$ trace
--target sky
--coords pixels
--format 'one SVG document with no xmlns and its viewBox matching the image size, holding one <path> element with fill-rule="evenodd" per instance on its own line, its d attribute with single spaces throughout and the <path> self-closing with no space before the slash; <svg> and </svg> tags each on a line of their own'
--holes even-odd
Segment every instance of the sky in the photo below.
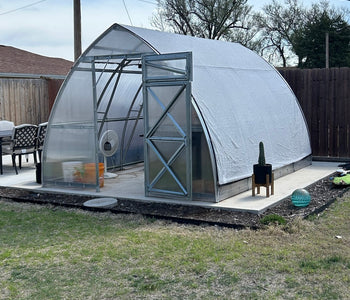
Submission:
<svg viewBox="0 0 350 300">
<path fill-rule="evenodd" d="M 58 57 L 73 60 L 74 55 L 73 6 L 73 0 L 0 0 L 0 45 L 11 46 L 38 54 L 53 57 Z M 114 23 L 118 23 L 140 27 L 151 28 L 150 22 L 151 18 L 157 7 L 157 0 L 81 0 L 81 10 L 82 52 L 99 36 Z M 248 4 L 253 5 L 253 9 L 258 11 L 264 4 L 272 2 L 270 0 L 248 0 Z M 345 7 L 350 9 L 350 2 L 343 0 L 331 0 L 330 3 L 338 7 Z M 316 1 L 304 0 L 302 4 L 313 3 Z"/>
</svg>

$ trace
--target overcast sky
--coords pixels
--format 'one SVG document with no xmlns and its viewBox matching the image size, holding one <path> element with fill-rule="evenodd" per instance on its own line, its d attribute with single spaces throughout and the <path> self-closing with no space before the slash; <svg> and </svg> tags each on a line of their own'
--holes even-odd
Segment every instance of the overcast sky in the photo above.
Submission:
<svg viewBox="0 0 350 300">
<path fill-rule="evenodd" d="M 59 57 L 72 60 L 74 55 L 73 40 L 73 0 L 0 0 L 0 45 L 12 46 L 39 54 L 54 57 Z M 156 0 L 81 0 L 82 30 L 82 45 L 83 51 L 102 33 L 114 23 L 126 24 L 141 27 L 151 28 L 150 19 L 156 8 Z M 264 4 L 272 2 L 268 0 L 247 0 L 257 11 Z M 350 2 L 343 0 L 331 0 L 330 2 L 335 5 L 350 8 Z M 316 1 L 306 0 L 301 3 L 312 3 Z"/>
</svg>

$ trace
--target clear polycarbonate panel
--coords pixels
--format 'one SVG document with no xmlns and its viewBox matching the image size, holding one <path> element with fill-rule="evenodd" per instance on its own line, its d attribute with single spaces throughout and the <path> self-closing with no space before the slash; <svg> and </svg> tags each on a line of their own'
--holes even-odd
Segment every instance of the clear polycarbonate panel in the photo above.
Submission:
<svg viewBox="0 0 350 300">
<path fill-rule="evenodd" d="M 152 168 L 150 168 L 149 173 L 150 183 L 154 181 L 156 177 L 159 173 L 163 167 L 163 163 L 162 163 L 160 158 L 153 150 L 149 144 L 146 144 L 147 150 L 149 151 L 146 151 L 148 156 L 147 158 L 149 162 L 152 166 Z"/>
<path fill-rule="evenodd" d="M 75 123 L 83 123 L 87 122 L 89 123 L 93 121 L 93 114 L 94 110 L 93 106 L 92 83 L 92 76 L 91 72 L 75 71 L 70 78 L 65 84 L 63 93 L 60 96 L 55 102 L 55 105 L 51 114 L 52 121 L 54 121 L 54 124 Z"/>
<path fill-rule="evenodd" d="M 181 88 L 181 93 L 177 93 L 177 101 L 172 104 L 166 117 L 166 119 L 172 122 L 176 128 L 176 130 L 173 134 L 178 134 L 182 136 L 186 132 L 187 128 L 187 124 L 185 114 L 184 116 L 184 112 L 186 109 L 186 90 Z"/>
<path fill-rule="evenodd" d="M 98 131 L 101 132 L 101 137 L 106 130 L 114 130 L 118 137 L 119 146 L 115 153 L 107 159 L 109 168 L 116 168 L 133 163 L 143 161 L 143 111 L 141 85 L 141 74 L 123 74 L 119 79 L 117 74 L 112 76 L 111 72 L 100 77 L 97 86 L 97 96 L 99 104 L 97 111 L 98 113 Z"/>
<path fill-rule="evenodd" d="M 171 131 L 173 135 L 180 136 L 184 136 L 184 132 L 186 131 L 186 115 L 184 115 L 185 107 L 185 103 L 184 99 L 185 95 L 184 85 L 175 85 L 173 86 L 168 86 L 165 90 L 163 86 L 150 86 L 147 90 L 149 102 L 148 101 L 149 108 L 152 113 L 149 117 L 149 126 L 148 130 L 152 128 L 163 114 L 166 109 L 171 105 L 172 105 L 169 112 L 161 121 L 156 131 L 155 135 L 160 136 L 166 136 Z M 172 103 L 175 99 L 177 103 Z M 179 101 L 177 100 L 183 98 Z"/>
<path fill-rule="evenodd" d="M 153 187 L 154 192 L 163 191 L 167 190 L 169 194 L 182 194 L 186 195 L 185 189 L 175 180 L 179 180 L 179 179 L 173 176 L 167 171 L 165 171 L 165 172 L 159 180 Z"/>
<path fill-rule="evenodd" d="M 107 158 L 107 167 L 112 169 L 115 168 L 117 169 L 123 166 L 128 165 L 135 163 L 142 162 L 144 157 L 143 136 L 143 121 L 141 118 L 139 121 L 135 120 L 124 121 L 112 122 L 105 123 L 103 133 L 107 130 L 111 130 L 115 131 L 118 137 L 119 145 L 116 151 L 112 156 Z"/>
<path fill-rule="evenodd" d="M 154 135 L 158 137 L 166 137 L 171 135 L 171 136 L 179 138 L 184 138 L 185 134 L 181 129 L 177 122 L 176 121 L 169 112 L 161 121 L 158 126 L 155 130 Z"/>
<path fill-rule="evenodd" d="M 192 187 L 193 197 L 196 199 L 209 199 L 211 202 L 215 197 L 215 186 L 212 163 L 208 146 L 207 140 L 201 126 L 193 126 L 192 129 Z"/>
<path fill-rule="evenodd" d="M 71 76 L 69 80 L 65 82 L 64 88 L 57 98 L 51 113 L 49 125 L 45 141 L 43 160 L 43 184 L 46 186 L 63 184 L 72 186 L 86 184 L 82 178 L 85 171 L 84 166 L 88 163 L 95 163 L 95 140 L 94 117 L 94 108 L 92 86 L 92 73 L 83 71 L 75 71 Z M 89 180 L 89 184 L 96 185 Z"/>
<path fill-rule="evenodd" d="M 96 43 L 89 48 L 84 55 L 87 56 L 112 55 L 125 54 L 152 53 L 154 52 L 146 43 L 126 29 L 120 26 L 115 24 L 108 31 L 107 29 L 107 34 L 100 36 Z"/>
<path fill-rule="evenodd" d="M 143 161 L 144 159 L 143 130 L 144 132 L 143 125 L 143 120 L 140 120 L 136 125 L 136 120 L 132 120 L 127 123 L 127 129 L 125 133 L 124 138 L 122 139 L 120 148 L 122 152 L 121 161 L 121 165 L 126 165 Z M 134 127 L 136 129 L 134 132 Z"/>
<path fill-rule="evenodd" d="M 186 187 L 186 177 L 187 179 L 186 170 L 186 153 L 183 148 L 179 153 L 178 156 L 171 165 L 172 169 L 178 180 L 177 184 L 182 190 L 182 187 Z"/>
<path fill-rule="evenodd" d="M 186 153 L 182 147 L 183 143 L 176 142 L 160 141 L 155 141 L 154 145 L 156 149 L 155 151 L 148 151 L 150 161 L 152 165 L 150 172 L 150 184 L 152 185 L 152 189 L 161 191 L 162 190 L 173 191 L 180 194 L 184 193 L 186 185 Z M 172 163 L 168 163 L 173 157 L 177 149 L 182 149 L 175 160 L 174 158 Z M 165 160 L 163 163 L 161 159 Z M 158 152 L 158 155 L 155 153 Z"/>
<path fill-rule="evenodd" d="M 99 102 L 98 111 L 98 118 L 102 119 L 108 108 L 107 118 L 125 118 L 128 114 L 131 104 L 132 105 L 132 109 L 130 116 L 136 117 L 138 112 L 142 107 L 142 93 L 141 89 L 142 79 L 141 74 L 122 74 L 119 79 L 117 75 L 113 76 L 111 73 L 107 73 L 99 80 L 96 88 L 97 92 L 97 98 Z M 132 102 L 136 95 L 135 103 L 133 105 Z"/>
<path fill-rule="evenodd" d="M 43 172 L 44 176 L 43 180 L 45 185 L 47 186 L 51 184 L 56 185 L 60 183 L 64 183 L 69 185 L 76 184 L 83 184 L 81 177 L 84 171 L 84 165 L 87 163 L 94 163 L 95 159 L 94 156 L 95 152 L 93 147 L 94 143 L 94 132 L 93 128 L 75 128 L 68 125 L 65 127 L 50 127 L 50 135 L 47 136 L 47 147 L 44 168 Z"/>
<path fill-rule="evenodd" d="M 156 80 L 164 78 L 167 78 L 171 80 L 174 79 L 182 79 L 186 77 L 187 76 L 187 72 L 186 68 L 187 66 L 186 62 L 186 58 L 180 57 L 182 58 L 174 59 L 170 59 L 165 61 L 161 61 L 153 63 L 153 62 L 148 64 L 147 66 L 146 73 L 147 78 L 151 80 Z"/>
<path fill-rule="evenodd" d="M 181 149 L 179 148 L 183 147 L 183 143 L 174 141 L 171 142 L 159 140 L 160 141 L 155 140 L 154 142 L 153 140 L 154 148 L 155 146 L 157 153 L 158 151 L 158 156 L 162 158 L 165 162 L 169 162 L 172 158 L 177 149 Z"/>
</svg>

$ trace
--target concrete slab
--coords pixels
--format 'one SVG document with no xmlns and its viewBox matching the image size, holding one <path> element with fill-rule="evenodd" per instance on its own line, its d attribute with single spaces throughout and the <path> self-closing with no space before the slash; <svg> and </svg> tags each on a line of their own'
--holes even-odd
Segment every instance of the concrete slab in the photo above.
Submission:
<svg viewBox="0 0 350 300">
<path fill-rule="evenodd" d="M 21 188 L 39 192 L 54 192 L 83 195 L 95 196 L 100 198 L 107 197 L 142 201 L 158 203 L 168 203 L 177 204 L 185 206 L 195 206 L 225 210 L 245 211 L 258 214 L 277 204 L 282 200 L 291 195 L 295 189 L 303 188 L 335 172 L 338 168 L 339 162 L 321 162 L 315 161 L 309 166 L 293 173 L 275 180 L 275 194 L 269 197 L 265 197 L 265 188 L 261 188 L 261 194 L 253 197 L 251 190 L 227 199 L 218 203 L 212 203 L 197 201 L 182 201 L 164 198 L 144 197 L 144 180 L 143 165 L 141 164 L 136 167 L 126 169 L 119 172 L 117 178 L 105 179 L 105 185 L 99 193 L 92 189 L 80 189 L 44 188 L 35 182 L 35 167 L 31 157 L 29 163 L 24 162 L 22 167 L 17 176 L 11 164 L 11 160 L 9 156 L 4 156 L 4 174 L 0 176 L 0 186 Z"/>
<path fill-rule="evenodd" d="M 228 207 L 234 207 L 236 210 L 247 211 L 255 213 L 260 213 L 277 204 L 282 200 L 291 195 L 293 191 L 300 188 L 304 188 L 321 179 L 326 177 L 335 172 L 338 168 L 339 163 L 333 162 L 314 162 L 311 165 L 288 175 L 275 180 L 275 194 L 267 198 L 265 195 L 265 188 L 261 188 L 261 192 L 260 195 L 252 196 L 252 191 L 250 190 L 216 204 L 215 207 L 225 208 Z"/>
</svg>

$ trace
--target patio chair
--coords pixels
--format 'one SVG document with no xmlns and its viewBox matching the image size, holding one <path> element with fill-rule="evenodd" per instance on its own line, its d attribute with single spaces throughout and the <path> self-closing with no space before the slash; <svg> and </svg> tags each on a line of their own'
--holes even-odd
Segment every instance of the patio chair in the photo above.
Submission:
<svg viewBox="0 0 350 300">
<path fill-rule="evenodd" d="M 14 123 L 11 121 L 4 120 L 0 120 L 0 131 L 4 131 L 13 130 L 14 126 Z M 9 137 L 4 137 L 2 140 L 2 145 L 7 144 L 9 144 L 11 142 L 11 138 Z"/>
<path fill-rule="evenodd" d="M 19 167 L 21 170 L 22 164 L 22 155 L 33 154 L 35 164 L 37 163 L 36 152 L 36 145 L 37 127 L 39 126 L 28 124 L 24 124 L 17 126 L 15 126 L 13 131 L 11 143 L 2 147 L 2 153 L 6 155 L 12 155 L 12 163 L 17 175 L 18 173 L 15 157 L 19 155 Z"/>
<path fill-rule="evenodd" d="M 38 154 L 39 160 L 40 163 L 41 161 L 41 155 L 43 147 L 46 134 L 47 128 L 47 122 L 46 122 L 38 125 L 37 136 L 36 150 Z"/>
<path fill-rule="evenodd" d="M 12 130 L 14 126 L 14 123 L 11 121 L 4 120 L 0 120 L 0 131 L 5 130 Z"/>
</svg>

